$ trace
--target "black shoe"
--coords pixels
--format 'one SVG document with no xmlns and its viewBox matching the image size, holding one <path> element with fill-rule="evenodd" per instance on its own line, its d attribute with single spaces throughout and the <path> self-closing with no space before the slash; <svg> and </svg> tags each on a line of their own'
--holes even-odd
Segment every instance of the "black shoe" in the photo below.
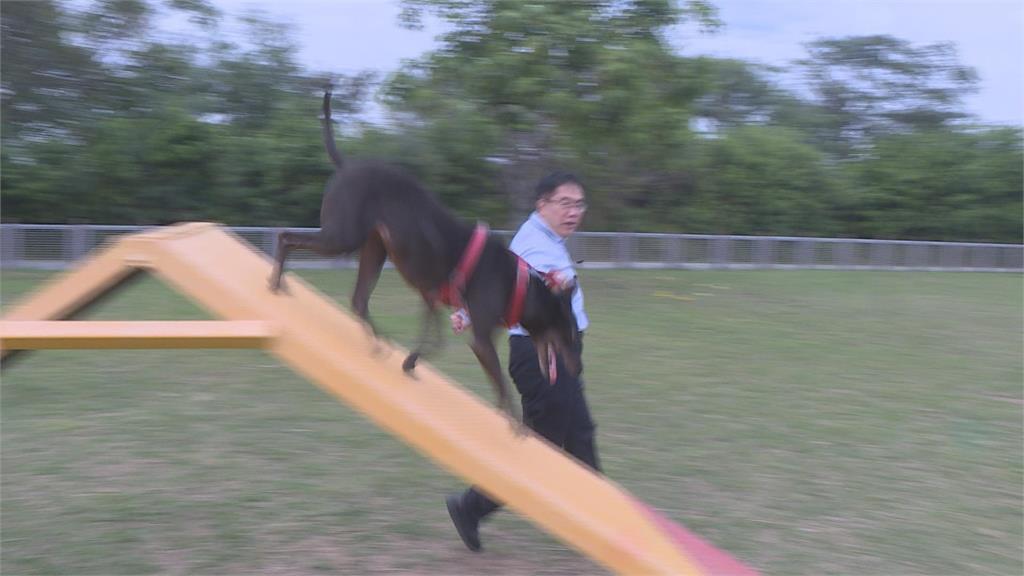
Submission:
<svg viewBox="0 0 1024 576">
<path fill-rule="evenodd" d="M 465 511 L 463 505 L 461 495 L 455 494 L 447 496 L 446 501 L 447 507 L 452 520 L 462 540 L 470 551 L 478 552 L 481 548 L 481 544 L 478 531 L 479 525 L 479 521 L 468 516 Z"/>
</svg>

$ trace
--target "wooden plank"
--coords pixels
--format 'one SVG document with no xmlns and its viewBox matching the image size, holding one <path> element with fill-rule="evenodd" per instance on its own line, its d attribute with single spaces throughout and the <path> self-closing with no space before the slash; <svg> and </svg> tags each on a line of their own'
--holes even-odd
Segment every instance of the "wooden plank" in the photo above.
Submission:
<svg viewBox="0 0 1024 576">
<path fill-rule="evenodd" d="M 272 267 L 270 259 L 222 227 L 204 223 L 191 223 L 143 233 L 121 240 L 113 249 L 71 277 L 89 280 L 82 291 L 65 279 L 55 282 L 65 293 L 47 293 L 46 297 L 5 320 L 45 320 L 68 313 L 62 301 L 71 298 L 79 305 L 98 296 L 103 287 L 127 271 L 144 267 L 217 316 L 235 322 L 221 326 L 236 336 L 242 331 L 237 323 L 260 320 L 264 323 L 252 327 L 251 340 L 262 339 L 268 350 L 300 373 L 446 469 L 478 487 L 608 569 L 625 574 L 715 575 L 720 574 L 751 575 L 755 572 L 649 509 L 612 481 L 596 473 L 532 433 L 523 436 L 513 433 L 509 420 L 488 401 L 479 398 L 422 361 L 411 377 L 400 368 L 407 350 L 371 339 L 361 322 L 295 275 L 287 275 L 288 292 L 274 294 L 267 289 Z M 149 326 L 155 341 L 166 343 L 172 330 L 190 330 L 157 324 Z M 145 332 L 146 326 L 131 327 L 111 326 L 110 340 L 125 343 L 126 331 Z M 76 328 L 50 324 L 39 329 L 49 338 Z M 93 324 L 90 333 L 77 339 L 97 341 L 100 327 Z M 193 344 L 199 330 L 193 330 L 184 339 Z M 268 326 L 279 327 L 281 332 L 270 338 Z M 76 339 L 65 333 L 65 343 Z"/>
<path fill-rule="evenodd" d="M 212 348 L 220 349 L 263 348 L 270 344 L 274 336 L 274 331 L 269 323 L 258 321 L 8 321 L 0 321 L 0 348 L 7 350 L 71 349 L 189 349 Z"/>
<path fill-rule="evenodd" d="M 625 574 L 711 575 L 724 573 L 747 576 L 756 573 L 713 546 L 696 547 L 677 536 L 688 531 L 666 519 L 658 519 L 623 488 L 570 457 L 535 434 L 516 436 L 507 418 L 493 406 L 493 398 L 481 399 L 421 360 L 412 378 L 400 368 L 407 350 L 370 339 L 364 325 L 335 302 L 293 274 L 286 276 L 287 292 L 275 294 L 267 288 L 273 264 L 270 259 L 224 228 L 205 228 L 152 241 L 152 271 L 220 317 L 236 319 L 261 318 L 282 327 L 282 332 L 269 350 L 307 378 L 451 472 L 465 479 L 608 569 Z"/>
</svg>

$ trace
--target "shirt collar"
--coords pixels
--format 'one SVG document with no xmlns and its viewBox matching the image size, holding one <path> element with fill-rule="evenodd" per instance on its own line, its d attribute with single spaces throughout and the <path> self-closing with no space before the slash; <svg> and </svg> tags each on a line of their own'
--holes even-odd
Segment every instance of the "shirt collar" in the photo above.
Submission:
<svg viewBox="0 0 1024 576">
<path fill-rule="evenodd" d="M 536 227 L 547 235 L 551 239 L 559 243 L 564 243 L 564 239 L 553 230 L 550 227 L 540 214 L 535 211 L 529 216 L 529 221 Z"/>
</svg>

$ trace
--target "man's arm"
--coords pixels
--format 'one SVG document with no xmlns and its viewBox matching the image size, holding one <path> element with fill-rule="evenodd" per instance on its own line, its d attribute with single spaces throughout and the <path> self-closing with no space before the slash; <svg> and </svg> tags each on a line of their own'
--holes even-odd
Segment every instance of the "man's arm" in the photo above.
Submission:
<svg viewBox="0 0 1024 576">
<path fill-rule="evenodd" d="M 538 238 L 529 232 L 521 229 L 515 236 L 509 246 L 510 251 L 511 251 L 523 259 L 533 268 L 539 271 L 544 272 L 551 268 L 550 264 L 546 262 L 543 240 Z"/>
</svg>

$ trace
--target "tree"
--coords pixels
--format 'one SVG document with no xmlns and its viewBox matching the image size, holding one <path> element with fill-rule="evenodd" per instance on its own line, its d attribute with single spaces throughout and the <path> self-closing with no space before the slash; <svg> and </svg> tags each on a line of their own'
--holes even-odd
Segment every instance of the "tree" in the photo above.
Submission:
<svg viewBox="0 0 1024 576">
<path fill-rule="evenodd" d="M 711 129 L 731 128 L 748 124 L 776 124 L 785 116 L 787 109 L 799 103 L 795 96 L 781 88 L 773 79 L 773 75 L 778 72 L 776 68 L 754 64 L 740 60 L 699 57 L 694 60 L 694 65 L 699 68 L 707 79 L 707 88 L 694 104 L 693 113 L 695 117 L 713 122 Z"/>
<path fill-rule="evenodd" d="M 19 144 L 22 139 L 37 140 L 51 134 L 73 135 L 78 132 L 77 126 L 86 110 L 82 103 L 92 86 L 102 81 L 104 72 L 93 51 L 87 47 L 69 42 L 65 34 L 71 24 L 67 15 L 51 0 L 41 0 L 34 2 L 0 2 L 0 30 L 2 41 L 1 58 L 3 73 L 0 83 L 0 94 L 2 98 L 3 148 Z"/>
<path fill-rule="evenodd" d="M 825 39 L 811 44 L 803 69 L 814 99 L 781 88 L 773 69 L 746 62 L 673 54 L 667 36 L 677 23 L 690 19 L 712 29 L 717 23 L 713 7 L 704 1 L 618 0 L 515 2 L 508 0 L 407 0 L 404 5 L 408 25 L 432 12 L 449 24 L 439 49 L 414 62 L 383 83 L 383 100 L 396 121 L 389 126 L 361 126 L 350 123 L 377 80 L 369 73 L 335 78 L 334 108 L 341 147 L 348 156 L 376 156 L 402 164 L 455 211 L 499 225 L 517 223 L 532 205 L 531 187 L 541 174 L 556 167 L 579 171 L 588 187 L 591 229 L 1021 241 L 1022 135 L 1019 128 L 978 128 L 965 123 L 960 98 L 974 88 L 974 71 L 958 64 L 950 45 L 917 46 L 886 36 Z M 304 71 L 297 63 L 292 31 L 255 14 L 246 15 L 247 36 L 234 42 L 218 33 L 221 17 L 207 0 L 98 0 L 73 2 L 0 2 L 3 124 L 0 169 L 4 221 L 156 224 L 189 219 L 217 220 L 236 225 L 316 225 L 323 186 L 332 169 L 323 149 L 318 118 L 321 92 L 329 73 Z M 153 24 L 167 11 L 183 11 L 201 28 L 193 37 L 164 36 Z"/>
<path fill-rule="evenodd" d="M 217 29 L 220 15 L 204 0 L 102 0 L 72 6 L 47 0 L 43 2 L 3 2 L 3 216 L 6 221 L 156 223 L 187 219 L 219 219 L 231 223 L 316 224 L 316 209 L 328 169 L 320 138 L 317 94 L 324 86 L 324 75 L 305 76 L 295 62 L 295 47 L 288 30 L 252 14 L 245 19 L 250 41 L 237 46 L 212 33 L 195 42 L 162 36 L 152 23 L 161 10 L 185 11 L 206 31 Z M 371 75 L 339 78 L 337 116 L 341 118 L 358 109 L 366 97 Z"/>
<path fill-rule="evenodd" d="M 886 134 L 938 128 L 967 117 L 961 98 L 977 89 L 978 75 L 973 69 L 958 63 L 955 46 L 949 42 L 916 47 L 905 41 L 886 35 L 820 39 L 807 45 L 809 56 L 795 63 L 802 68 L 805 81 L 823 112 L 815 129 L 817 138 L 826 149 L 845 157 L 868 144 L 872 138 Z"/>
<path fill-rule="evenodd" d="M 844 225 L 852 236 L 933 240 L 1020 242 L 1024 233 L 1021 192 L 1024 188 L 1024 145 L 1020 128 L 998 128 L 967 131 L 941 129 L 886 136 L 878 141 L 866 158 L 847 167 L 854 185 L 854 197 L 844 213 L 847 219 Z"/>
<path fill-rule="evenodd" d="M 664 35 L 671 26 L 691 17 L 709 28 L 717 25 L 714 9 L 708 2 L 693 0 L 680 4 L 667 0 L 517 3 L 499 0 L 470 3 L 454 0 L 407 0 L 404 5 L 405 22 L 414 26 L 426 11 L 444 18 L 451 28 L 441 39 L 441 48 L 408 66 L 388 82 L 387 103 L 416 122 L 430 126 L 454 117 L 472 122 L 474 132 L 497 135 L 489 148 L 464 151 L 492 162 L 500 174 L 515 220 L 532 205 L 530 187 L 539 175 L 554 166 L 586 167 L 594 182 L 587 190 L 610 226 L 618 223 L 616 214 L 637 194 L 646 194 L 648 189 L 624 189 L 614 175 L 646 171 L 643 178 L 654 183 L 676 168 L 678 154 L 690 138 L 688 107 L 701 90 L 689 63 L 673 55 Z M 445 161 L 464 163 L 449 156 Z"/>
<path fill-rule="evenodd" d="M 841 194 L 835 175 L 821 153 L 803 142 L 803 135 L 791 129 L 769 126 L 745 126 L 724 131 L 718 138 L 707 140 L 702 146 L 697 159 L 694 191 L 690 200 L 675 206 L 662 207 L 658 212 L 673 211 L 672 219 L 685 223 L 685 228 L 694 232 L 728 234 L 795 235 L 831 235 L 837 231 L 834 211 Z"/>
</svg>

